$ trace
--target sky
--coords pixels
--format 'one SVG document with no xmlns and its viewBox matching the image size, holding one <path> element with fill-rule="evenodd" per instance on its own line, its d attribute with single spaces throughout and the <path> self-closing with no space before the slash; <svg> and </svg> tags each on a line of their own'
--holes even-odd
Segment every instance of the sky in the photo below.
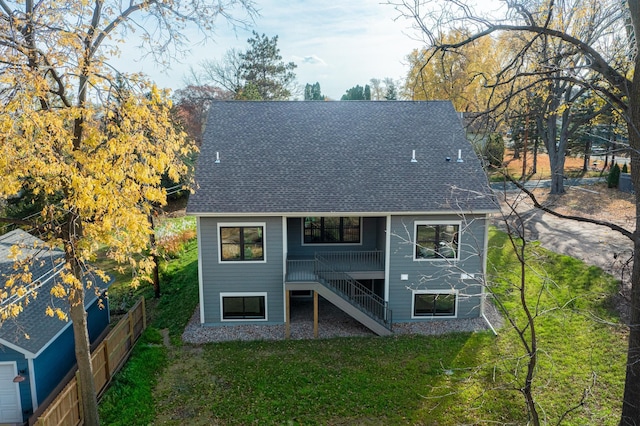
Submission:
<svg viewBox="0 0 640 426">
<path fill-rule="evenodd" d="M 397 19 L 399 14 L 392 6 L 382 4 L 380 0 L 255 0 L 260 15 L 256 17 L 251 27 L 247 29 L 238 28 L 234 29 L 224 21 L 220 21 L 212 40 L 204 45 L 199 44 L 201 37 L 195 32 L 188 35 L 192 44 L 190 52 L 181 62 L 173 61 L 170 69 L 163 69 L 147 60 L 134 60 L 142 55 L 131 44 L 124 49 L 121 57 L 115 64 L 119 70 L 130 72 L 144 72 L 161 87 L 179 89 L 186 85 L 185 80 L 191 67 L 197 70 L 203 60 L 220 60 L 226 51 L 232 48 L 246 50 L 252 29 L 269 37 L 278 36 L 278 45 L 283 61 L 296 63 L 297 84 L 302 88 L 308 83 L 319 82 L 323 94 L 332 99 L 338 99 L 350 88 L 358 84 L 364 86 L 373 78 L 383 79 L 387 76 L 402 83 L 408 70 L 405 58 L 414 49 L 422 47 L 423 43 L 417 40 L 415 31 L 411 29 L 411 22 L 403 18 Z"/>
</svg>

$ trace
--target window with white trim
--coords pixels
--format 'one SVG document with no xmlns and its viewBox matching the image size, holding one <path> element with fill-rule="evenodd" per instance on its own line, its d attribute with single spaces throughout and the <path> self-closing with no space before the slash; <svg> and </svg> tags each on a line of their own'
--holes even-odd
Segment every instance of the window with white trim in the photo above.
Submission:
<svg viewBox="0 0 640 426">
<path fill-rule="evenodd" d="M 434 291 L 413 291 L 412 316 L 414 318 L 429 317 L 457 317 L 457 292 L 451 291 L 442 292 Z"/>
<path fill-rule="evenodd" d="M 359 244 L 361 240 L 361 217 L 305 217 L 303 225 L 304 243 L 307 244 Z"/>
<path fill-rule="evenodd" d="M 443 223 L 423 222 L 417 221 L 415 228 L 415 245 L 414 260 L 444 259 L 458 259 L 458 248 L 460 223 Z"/>
<path fill-rule="evenodd" d="M 223 321 L 265 320 L 267 319 L 267 293 L 220 293 L 221 311 L 221 317 Z"/>
<path fill-rule="evenodd" d="M 251 224 L 243 225 L 235 225 L 219 224 L 220 258 L 221 261 L 248 261 L 264 261 L 264 226 Z"/>
</svg>

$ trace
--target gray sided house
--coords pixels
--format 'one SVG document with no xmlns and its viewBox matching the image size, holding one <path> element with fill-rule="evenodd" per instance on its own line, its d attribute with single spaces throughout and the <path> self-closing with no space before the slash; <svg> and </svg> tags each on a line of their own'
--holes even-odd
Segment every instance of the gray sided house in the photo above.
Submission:
<svg viewBox="0 0 640 426">
<path fill-rule="evenodd" d="M 465 135 L 461 122 L 450 102 L 357 102 L 227 102 L 212 104 L 196 172 L 197 189 L 188 202 L 187 213 L 197 217 L 199 249 L 200 319 L 205 327 L 250 323 L 287 324 L 291 296 L 317 293 L 379 334 L 392 334 L 392 323 L 477 317 L 483 314 L 483 284 L 489 214 L 498 210 L 482 167 Z"/>
<path fill-rule="evenodd" d="M 0 288 L 4 289 L 6 280 L 17 272 L 14 269 L 14 260 L 10 259 L 11 247 L 18 247 L 21 253 L 19 260 L 28 262 L 31 275 L 30 289 L 38 294 L 34 300 L 32 293 L 28 294 L 30 301 L 16 319 L 0 322 L 0 424 L 21 424 L 27 420 L 34 411 L 48 399 L 75 366 L 74 338 L 71 322 L 67 322 L 45 315 L 46 306 L 53 304 L 62 308 L 66 302 L 61 299 L 57 299 L 50 294 L 51 289 L 59 279 L 64 259 L 64 252 L 43 247 L 43 241 L 19 229 L 0 236 Z M 101 307 L 98 298 L 94 292 L 88 291 L 85 300 L 90 341 L 95 344 L 109 324 L 109 313 L 106 298 L 101 298 L 105 306 Z"/>
</svg>

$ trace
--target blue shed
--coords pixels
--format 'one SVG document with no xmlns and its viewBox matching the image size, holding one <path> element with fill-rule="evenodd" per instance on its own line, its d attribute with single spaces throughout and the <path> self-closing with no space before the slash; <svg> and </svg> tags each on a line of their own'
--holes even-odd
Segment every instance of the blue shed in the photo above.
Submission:
<svg viewBox="0 0 640 426">
<path fill-rule="evenodd" d="M 60 250 L 44 248 L 43 241 L 19 229 L 0 236 L 0 280 L 2 287 L 10 275 L 15 274 L 14 261 L 9 256 L 12 247 L 16 246 L 20 248 L 20 259 L 29 261 L 32 280 L 30 294 L 36 291 L 37 297 L 30 300 L 16 319 L 0 322 L 0 424 L 22 424 L 51 394 L 75 365 L 74 339 L 71 321 L 64 321 L 45 315 L 45 309 L 52 304 L 61 308 L 66 301 L 51 295 L 51 289 L 57 283 L 64 263 L 64 253 Z M 90 342 L 95 344 L 108 326 L 110 317 L 106 298 L 98 297 L 94 291 L 88 291 L 85 300 Z M 8 299 L 2 303 L 10 303 Z"/>
</svg>

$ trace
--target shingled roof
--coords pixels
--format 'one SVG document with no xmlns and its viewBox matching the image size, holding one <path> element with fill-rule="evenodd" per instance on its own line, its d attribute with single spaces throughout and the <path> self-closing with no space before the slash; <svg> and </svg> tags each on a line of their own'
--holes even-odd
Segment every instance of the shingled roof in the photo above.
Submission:
<svg viewBox="0 0 640 426">
<path fill-rule="evenodd" d="M 65 328 L 70 326 L 70 322 L 61 321 L 56 317 L 50 317 L 45 314 L 46 307 L 53 304 L 64 309 L 66 301 L 53 297 L 50 293 L 51 289 L 60 278 L 58 274 L 64 263 L 64 254 L 61 250 L 48 248 L 43 241 L 19 229 L 0 235 L 0 281 L 4 286 L 4 281 L 10 276 L 16 274 L 14 267 L 15 261 L 9 257 L 12 246 L 18 247 L 21 253 L 19 260 L 27 261 L 32 277 L 32 281 L 37 287 L 37 298 L 30 297 L 30 301 L 16 319 L 0 322 L 0 352 L 3 345 L 9 347 L 29 357 L 35 357 Z M 93 290 L 85 292 L 85 306 L 90 305 L 98 298 Z"/>
<path fill-rule="evenodd" d="M 211 108 L 196 171 L 196 190 L 189 201 L 186 213 L 198 215 L 233 214 L 288 214 L 462 212 L 482 212 L 497 211 L 497 206 L 480 163 L 465 135 L 460 119 L 450 102 L 440 101 L 416 102 L 403 101 L 279 102 L 255 102 L 230 101 L 214 103 Z M 414 149 L 416 162 L 411 162 Z M 457 161 L 459 151 L 463 162 Z"/>
</svg>

